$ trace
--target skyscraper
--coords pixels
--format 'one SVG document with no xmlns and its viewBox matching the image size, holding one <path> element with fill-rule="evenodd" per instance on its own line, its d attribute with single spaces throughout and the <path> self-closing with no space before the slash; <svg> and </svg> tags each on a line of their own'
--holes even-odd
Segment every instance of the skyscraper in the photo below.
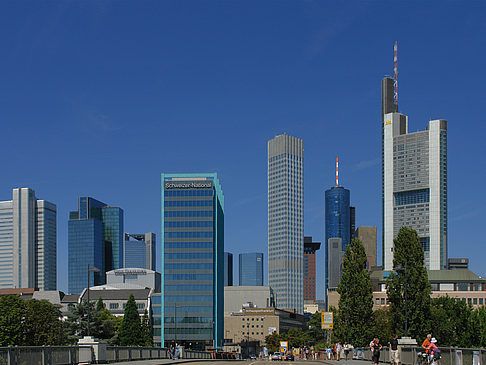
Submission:
<svg viewBox="0 0 486 365">
<path fill-rule="evenodd" d="M 239 255 L 239 286 L 263 286 L 263 253 L 244 253 Z"/>
<path fill-rule="evenodd" d="M 426 130 L 408 134 L 408 116 L 397 112 L 384 114 L 384 171 L 383 184 L 384 188 L 383 233 L 383 263 L 385 271 L 393 269 L 393 240 L 402 226 L 406 226 L 417 231 L 421 243 L 424 250 L 426 267 L 431 270 L 446 269 L 447 265 L 447 120 L 430 120 Z"/>
<path fill-rule="evenodd" d="M 68 224 L 68 289 L 71 294 L 79 294 L 87 285 L 88 265 L 97 268 L 101 272 L 90 272 L 90 285 L 100 285 L 105 283 L 105 272 L 123 267 L 123 210 L 118 207 L 111 207 L 95 199 L 88 197 L 80 197 L 78 203 L 78 211 L 70 212 Z"/>
<path fill-rule="evenodd" d="M 164 330 L 161 336 L 162 347 L 172 341 L 203 350 L 207 346 L 222 346 L 224 325 L 224 199 L 220 183 L 216 173 L 210 174 L 162 174 L 162 241 L 163 293 L 164 293 L 161 318 L 165 318 Z"/>
<path fill-rule="evenodd" d="M 316 251 L 320 249 L 320 242 L 313 242 L 312 237 L 306 235 L 304 238 L 304 300 L 316 301 L 316 265 L 315 263 Z"/>
<path fill-rule="evenodd" d="M 283 134 L 275 137 L 268 142 L 268 260 L 269 286 L 273 288 L 276 294 L 277 302 L 277 307 L 284 309 L 294 309 L 299 313 L 303 314 L 303 254 L 304 250 L 303 215 L 303 158 L 304 152 L 302 139 Z"/>
<path fill-rule="evenodd" d="M 37 199 L 34 190 L 26 188 L 13 189 L 13 200 L 0 202 L 0 288 L 37 288 L 41 290 L 56 290 L 57 280 L 57 264 L 56 259 L 57 243 L 56 220 L 57 216 L 56 205 L 44 200 Z"/>
<path fill-rule="evenodd" d="M 124 234 L 123 249 L 123 268 L 144 268 L 156 271 L 156 238 L 155 233 L 149 232 L 144 234 L 134 234 L 126 233 Z"/>
<path fill-rule="evenodd" d="M 354 235 L 353 228 L 355 225 L 355 208 L 350 206 L 350 191 L 339 185 L 339 181 L 336 174 L 336 185 L 325 191 L 325 250 L 326 254 L 325 267 L 325 295 L 327 298 L 327 289 L 331 288 L 330 283 L 330 277 L 334 276 L 334 283 L 339 282 L 335 269 L 341 267 L 341 261 L 346 247 L 351 241 Z M 341 247 L 335 247 L 337 241 L 333 240 L 333 246 L 329 247 L 331 238 L 340 238 Z M 330 269 L 334 270 L 331 275 Z M 334 261 L 339 259 L 339 263 Z M 336 166 L 336 172 L 337 174 L 337 164 Z"/>
<path fill-rule="evenodd" d="M 224 252 L 224 286 L 233 286 L 233 254 L 228 252 Z"/>
</svg>

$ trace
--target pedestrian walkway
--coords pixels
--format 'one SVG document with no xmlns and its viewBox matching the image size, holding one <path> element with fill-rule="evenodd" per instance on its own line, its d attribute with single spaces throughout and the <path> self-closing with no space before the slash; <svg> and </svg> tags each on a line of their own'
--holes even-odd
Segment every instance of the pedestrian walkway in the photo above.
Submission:
<svg viewBox="0 0 486 365">
<path fill-rule="evenodd" d="M 162 365 L 177 364 L 181 364 L 195 362 L 209 362 L 230 361 L 234 361 L 236 360 L 220 359 L 179 359 L 175 360 L 167 359 L 157 359 L 153 360 L 138 360 L 126 361 L 115 363 L 110 363 L 110 365 Z"/>
</svg>

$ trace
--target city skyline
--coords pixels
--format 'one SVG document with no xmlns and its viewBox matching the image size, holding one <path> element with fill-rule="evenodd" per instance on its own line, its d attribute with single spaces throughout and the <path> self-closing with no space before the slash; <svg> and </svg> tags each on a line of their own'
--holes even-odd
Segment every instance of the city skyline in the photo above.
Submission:
<svg viewBox="0 0 486 365">
<path fill-rule="evenodd" d="M 83 8 L 73 5 L 24 8 L 14 3 L 2 9 L 6 57 L 0 60 L 7 92 L 2 92 L 1 130 L 5 151 L 18 151 L 2 161 L 5 171 L 0 188 L 0 200 L 10 200 L 11 188 L 28 187 L 57 206 L 58 289 L 67 291 L 67 222 L 77 196 L 93 196 L 125 209 L 126 232 L 154 232 L 159 236 L 160 204 L 157 198 L 161 172 L 217 171 L 226 191 L 226 250 L 236 255 L 245 251 L 257 251 L 267 242 L 266 211 L 266 141 L 285 132 L 305 140 L 304 232 L 324 242 L 323 212 L 324 192 L 334 181 L 333 158 L 338 154 L 342 163 L 342 184 L 353 192 L 353 203 L 357 208 L 356 226 L 378 226 L 378 239 L 381 243 L 381 152 L 380 79 L 393 73 L 393 43 L 399 41 L 399 110 L 410 116 L 410 132 L 422 130 L 429 119 L 443 118 L 449 121 L 448 148 L 448 250 L 449 257 L 469 257 L 471 270 L 486 277 L 482 253 L 471 255 L 484 243 L 480 231 L 486 194 L 481 185 L 486 173 L 477 167 L 484 164 L 486 127 L 480 122 L 483 91 L 486 76 L 482 69 L 486 56 L 484 45 L 484 5 L 470 3 L 468 8 L 448 3 L 437 6 L 433 3 L 407 7 L 399 4 L 309 4 L 261 5 L 259 15 L 254 13 L 251 6 L 226 4 L 218 8 L 210 4 L 207 9 L 193 2 L 174 5 L 159 4 L 135 9 L 125 5 L 100 7 L 88 1 Z M 384 33 L 382 19 L 394 15 L 395 31 Z M 408 23 L 415 10 L 422 14 L 413 25 Z M 317 282 L 317 298 L 323 298 L 323 283 Z M 136 30 L 126 37 L 127 18 Z M 460 193 L 465 185 L 475 194 L 465 197 Z M 359 117 L 349 117 L 350 104 Z M 322 249 L 315 260 L 324 262 Z M 321 264 L 316 277 L 324 278 Z M 32 164 L 33 155 L 39 158 L 40 164 Z M 87 30 L 78 35 L 76 26 Z"/>
</svg>

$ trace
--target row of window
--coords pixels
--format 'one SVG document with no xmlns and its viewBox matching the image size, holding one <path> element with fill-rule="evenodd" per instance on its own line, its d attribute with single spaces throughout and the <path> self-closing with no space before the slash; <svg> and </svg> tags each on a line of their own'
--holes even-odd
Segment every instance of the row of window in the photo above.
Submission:
<svg viewBox="0 0 486 365">
<path fill-rule="evenodd" d="M 177 305 L 177 312 L 186 314 L 187 313 L 208 313 L 208 316 L 211 316 L 213 312 L 213 306 L 204 306 L 200 305 L 190 306 L 181 306 Z M 165 302 L 165 313 L 168 313 L 170 310 L 173 314 L 174 312 L 174 306 L 176 303 L 169 302 Z M 154 315 L 160 315 L 161 311 L 160 307 L 155 307 L 152 311 Z M 155 309 L 157 309 L 157 314 L 155 310 Z"/>
<path fill-rule="evenodd" d="M 213 233 L 214 232 L 211 231 L 207 232 L 164 232 L 164 237 L 167 238 L 211 238 L 213 237 Z"/>
<path fill-rule="evenodd" d="M 164 213 L 164 217 L 212 217 L 213 215 L 213 211 L 165 211 Z"/>
<path fill-rule="evenodd" d="M 109 305 L 109 309 L 111 310 L 115 310 L 119 308 L 119 303 L 110 303 Z M 137 303 L 137 309 L 141 310 L 145 309 L 145 304 L 143 303 Z M 123 303 L 123 309 L 125 309 L 126 305 L 126 303 Z M 105 306 L 106 308 L 106 305 Z"/>
<path fill-rule="evenodd" d="M 180 285 L 164 285 L 164 291 L 208 291 L 213 290 L 213 285 L 188 285 L 182 284 Z"/>
<path fill-rule="evenodd" d="M 181 248 L 187 249 L 188 248 L 213 248 L 213 242 L 189 242 L 185 241 L 183 242 L 165 242 L 164 245 L 165 249 L 169 249 L 174 248 L 174 249 Z"/>
<path fill-rule="evenodd" d="M 177 323 L 212 323 L 214 318 L 210 317 L 187 317 L 183 316 L 181 317 L 177 316 Z M 175 323 L 175 318 L 173 317 L 165 317 L 164 320 L 165 323 Z"/>
<path fill-rule="evenodd" d="M 210 302 L 214 299 L 212 295 L 165 295 L 165 300 L 172 302 Z"/>
<path fill-rule="evenodd" d="M 164 196 L 168 197 L 173 196 L 179 196 L 177 197 L 186 196 L 213 196 L 213 190 L 169 190 L 171 191 L 166 191 L 164 192 Z"/>
<path fill-rule="evenodd" d="M 211 259 L 213 258 L 213 254 L 209 252 L 210 253 L 167 253 L 164 255 L 164 259 L 167 260 L 172 259 L 176 260 L 191 259 Z"/>
<path fill-rule="evenodd" d="M 168 200 L 164 201 L 164 206 L 167 207 L 196 207 L 213 206 L 213 201 L 211 200 L 197 200 L 191 201 L 187 200 L 181 201 L 182 200 L 170 201 L 166 201 Z"/>
<path fill-rule="evenodd" d="M 202 227 L 213 227 L 213 222 L 212 220 L 210 221 L 165 221 L 164 226 L 167 228 L 173 227 L 180 228 Z"/>
<path fill-rule="evenodd" d="M 212 328 L 177 328 L 177 334 L 212 334 L 213 330 Z M 176 329 L 174 328 L 165 328 L 164 331 L 165 334 L 174 334 L 176 333 Z"/>
<path fill-rule="evenodd" d="M 211 280 L 213 279 L 213 275 L 211 274 L 165 274 L 164 276 L 165 280 Z"/>
<path fill-rule="evenodd" d="M 174 270 L 178 269 L 189 270 L 212 270 L 213 268 L 213 264 L 211 263 L 196 263 L 190 262 L 192 263 L 168 263 L 164 265 L 165 270 Z"/>
</svg>

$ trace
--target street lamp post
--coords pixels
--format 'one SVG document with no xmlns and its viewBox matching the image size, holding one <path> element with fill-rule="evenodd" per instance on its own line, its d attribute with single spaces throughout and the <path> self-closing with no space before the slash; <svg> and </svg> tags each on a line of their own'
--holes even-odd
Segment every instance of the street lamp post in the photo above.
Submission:
<svg viewBox="0 0 486 365">
<path fill-rule="evenodd" d="M 100 270 L 95 267 L 90 268 L 90 264 L 88 264 L 88 276 L 87 295 L 87 317 L 88 321 L 87 326 L 87 336 L 90 336 L 90 289 L 89 291 L 90 285 L 90 272 L 96 273 L 94 272 L 100 272 Z"/>
<path fill-rule="evenodd" d="M 397 265 L 394 269 L 396 270 L 394 271 L 403 271 L 404 275 L 404 294 L 405 314 L 404 333 L 404 337 L 408 337 L 408 321 L 407 314 L 408 316 L 407 295 L 407 263 L 405 262 L 403 268 L 401 265 Z"/>
</svg>

